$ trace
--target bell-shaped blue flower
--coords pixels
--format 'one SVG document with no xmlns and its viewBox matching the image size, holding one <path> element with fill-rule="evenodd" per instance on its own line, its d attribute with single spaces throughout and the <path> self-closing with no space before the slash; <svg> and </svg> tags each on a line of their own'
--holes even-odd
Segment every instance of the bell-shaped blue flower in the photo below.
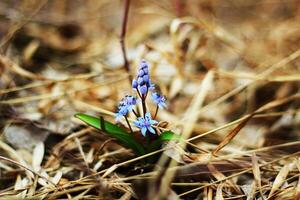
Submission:
<svg viewBox="0 0 300 200">
<path fill-rule="evenodd" d="M 156 120 L 152 120 L 151 115 L 148 111 L 145 115 L 145 117 L 139 117 L 134 123 L 134 125 L 140 129 L 143 136 L 147 136 L 146 135 L 147 130 L 154 134 L 156 133 L 153 127 L 151 126 L 158 123 Z"/>
<path fill-rule="evenodd" d="M 132 84 L 132 88 L 136 89 L 138 86 L 138 82 L 134 79 L 133 78 Z"/>
<path fill-rule="evenodd" d="M 124 105 L 122 105 L 118 107 L 118 111 L 115 116 L 115 119 L 117 122 L 121 120 L 122 117 L 127 115 L 128 111 L 127 107 Z"/>
<path fill-rule="evenodd" d="M 148 89 L 146 85 L 141 85 L 143 86 L 138 86 L 138 91 L 139 91 L 141 95 L 145 95 L 146 94 Z"/>
<path fill-rule="evenodd" d="M 158 105 L 158 107 L 162 109 L 167 107 L 166 102 L 166 100 L 164 96 L 159 94 L 155 92 L 156 93 L 152 93 L 151 96 L 154 103 Z"/>
<path fill-rule="evenodd" d="M 137 98 L 133 96 L 129 95 L 125 96 L 120 102 L 118 108 L 118 112 L 116 114 L 116 121 L 120 121 L 120 119 L 124 116 L 125 116 L 130 112 L 132 111 L 134 107 L 137 103 Z"/>
<path fill-rule="evenodd" d="M 148 63 L 144 60 L 142 60 L 140 64 L 139 69 L 137 74 L 137 78 L 133 80 L 132 85 L 133 88 L 138 90 L 141 95 L 145 95 L 148 91 L 149 90 L 153 90 L 154 88 L 154 84 L 151 83 L 149 72 L 149 67 Z"/>
</svg>

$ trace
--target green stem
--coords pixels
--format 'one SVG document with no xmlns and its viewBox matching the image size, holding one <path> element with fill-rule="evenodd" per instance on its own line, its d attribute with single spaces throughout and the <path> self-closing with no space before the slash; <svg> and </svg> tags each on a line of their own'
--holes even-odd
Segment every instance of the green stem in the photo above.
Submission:
<svg viewBox="0 0 300 200">
<path fill-rule="evenodd" d="M 139 97 L 142 99 L 142 97 L 138 89 L 136 89 Z"/>
<path fill-rule="evenodd" d="M 142 100 L 143 114 L 145 118 L 146 111 L 146 107 L 145 96 L 142 96 Z"/>
<path fill-rule="evenodd" d="M 128 126 L 130 129 L 131 133 L 133 133 L 133 131 L 128 119 L 126 116 L 124 116 Z"/>
<path fill-rule="evenodd" d="M 136 117 L 139 117 L 138 113 L 133 109 L 132 112 L 133 110 L 133 112 Z"/>
</svg>

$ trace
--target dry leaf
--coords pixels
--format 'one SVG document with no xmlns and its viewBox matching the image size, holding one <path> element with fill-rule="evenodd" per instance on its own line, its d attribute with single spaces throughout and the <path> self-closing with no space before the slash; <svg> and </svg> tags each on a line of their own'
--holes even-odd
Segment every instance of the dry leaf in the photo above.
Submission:
<svg viewBox="0 0 300 200">
<path fill-rule="evenodd" d="M 62 171 L 57 171 L 57 172 L 54 177 L 51 178 L 51 180 L 54 184 L 58 184 L 59 183 L 61 179 L 63 174 Z"/>
<path fill-rule="evenodd" d="M 44 148 L 44 144 L 43 142 L 39 142 L 35 147 L 33 152 L 32 163 L 33 170 L 37 172 L 41 169 L 41 165 L 43 160 L 45 147 Z"/>
<path fill-rule="evenodd" d="M 294 168 L 296 163 L 294 162 L 292 163 L 288 163 L 282 167 L 278 174 L 277 175 L 274 181 L 270 192 L 268 198 L 269 198 L 283 185 L 286 180 L 286 176 L 287 177 L 289 172 Z"/>
</svg>

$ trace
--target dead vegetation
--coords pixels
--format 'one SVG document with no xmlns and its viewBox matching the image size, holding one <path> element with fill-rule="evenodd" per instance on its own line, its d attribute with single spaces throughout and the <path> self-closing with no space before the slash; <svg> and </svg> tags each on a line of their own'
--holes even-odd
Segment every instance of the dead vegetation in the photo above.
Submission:
<svg viewBox="0 0 300 200">
<path fill-rule="evenodd" d="M 51 1 L 24 0 L 20 1 L 0 1 L 0 33 L 1 37 L 0 72 L 0 199 L 182 199 L 300 199 L 300 115 L 299 111 L 300 87 L 300 3 L 296 0 L 265 0 L 261 1 L 241 0 L 222 1 L 192 0 L 131 1 L 126 35 L 123 31 L 131 74 L 125 69 L 120 39 L 125 1 L 92 0 L 86 1 L 55 0 Z M 168 143 L 161 150 L 138 157 L 105 134 L 85 126 L 72 116 L 77 112 L 91 113 L 113 122 L 117 104 L 121 97 L 132 89 L 127 79 L 135 73 L 137 65 L 142 58 L 149 61 L 154 82 L 168 99 L 168 108 L 159 114 L 159 120 L 167 122 L 165 128 L 182 135 L 185 140 L 181 143 Z M 163 153 L 157 164 L 144 164 L 143 158 Z"/>
</svg>

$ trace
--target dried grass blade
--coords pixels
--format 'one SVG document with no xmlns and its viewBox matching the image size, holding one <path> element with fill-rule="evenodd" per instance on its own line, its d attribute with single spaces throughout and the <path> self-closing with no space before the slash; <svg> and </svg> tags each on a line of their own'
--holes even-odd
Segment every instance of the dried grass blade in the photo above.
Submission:
<svg viewBox="0 0 300 200">
<path fill-rule="evenodd" d="M 201 84 L 199 90 L 200 92 L 196 95 L 194 97 L 190 105 L 183 118 L 185 122 L 184 125 L 184 127 L 182 133 L 183 138 L 188 138 L 191 133 L 192 132 L 196 122 L 197 122 L 198 118 L 198 112 L 201 108 L 206 97 L 213 84 L 214 73 L 211 71 L 209 71 L 206 75 Z"/>
<path fill-rule="evenodd" d="M 217 153 L 233 139 L 246 124 L 254 115 L 255 114 L 252 114 L 250 115 L 243 120 L 239 125 L 226 135 L 224 139 L 216 148 L 212 153 L 215 157 Z"/>
<path fill-rule="evenodd" d="M 213 200 L 213 189 L 210 187 L 208 187 L 208 200 Z"/>
<path fill-rule="evenodd" d="M 14 164 L 20 167 L 25 169 L 31 174 L 35 174 L 39 177 L 40 177 L 46 181 L 50 183 L 54 186 L 56 186 L 52 181 L 40 174 L 21 164 L 15 161 L 5 157 L 1 156 L 0 155 L 0 160 L 3 160 Z M 29 177 L 33 178 L 34 176 L 32 175 Z"/>
<path fill-rule="evenodd" d="M 132 197 L 131 192 L 127 191 L 120 199 L 121 200 L 130 200 Z"/>
<path fill-rule="evenodd" d="M 299 175 L 298 183 L 296 187 L 295 194 L 296 199 L 300 199 L 300 177 Z M 297 159 L 296 161 L 296 165 L 299 172 L 300 172 L 300 159 Z"/>
<path fill-rule="evenodd" d="M 260 170 L 257 158 L 255 152 L 252 155 L 252 161 L 253 173 L 256 185 L 257 185 L 262 199 L 264 199 L 263 192 L 262 194 L 261 178 Z"/>
<path fill-rule="evenodd" d="M 88 163 L 84 152 L 80 141 L 76 136 L 75 141 L 75 142 L 79 150 L 80 154 L 81 155 L 84 162 L 87 167 L 88 165 Z"/>
<path fill-rule="evenodd" d="M 16 164 L 21 166 L 25 166 L 23 168 L 29 169 L 28 165 L 27 164 L 23 158 L 18 154 L 16 150 L 15 150 L 11 147 L 5 143 L 0 140 L 0 149 L 2 149 L 13 159 L 6 158 L 1 156 L 0 159 L 3 158 L 3 160 L 7 160 L 8 161 Z M 30 170 L 28 171 L 26 171 L 26 173 L 29 178 L 33 178 L 34 177 L 33 173 L 30 172 Z"/>
<path fill-rule="evenodd" d="M 222 192 L 223 187 L 223 183 L 222 183 L 218 185 L 216 193 L 216 198 L 214 199 L 219 200 L 224 200 L 224 198 Z"/>
<path fill-rule="evenodd" d="M 102 176 L 102 178 L 104 178 L 110 174 L 118 168 L 118 165 L 116 164 L 112 166 L 106 170 L 106 171 Z"/>
<path fill-rule="evenodd" d="M 242 194 L 242 192 L 239 187 L 234 184 L 231 180 L 227 179 L 227 177 L 223 174 L 216 168 L 215 167 L 214 165 L 210 164 L 207 165 L 207 166 L 212 175 L 219 181 L 225 180 L 225 183 L 229 185 L 232 188 L 239 194 Z"/>
<path fill-rule="evenodd" d="M 279 189 L 286 180 L 286 179 L 288 175 L 289 171 L 293 169 L 295 165 L 295 162 L 291 163 L 288 163 L 282 167 L 275 179 L 273 183 L 273 185 L 269 194 L 268 199 Z"/>
<path fill-rule="evenodd" d="M 211 187 L 205 187 L 204 190 L 203 194 L 204 192 L 203 200 L 213 200 L 213 191 Z"/>
<path fill-rule="evenodd" d="M 19 190 L 24 189 L 22 182 L 22 179 L 20 175 L 18 175 L 14 185 L 14 190 Z"/>
<path fill-rule="evenodd" d="M 208 92 L 211 88 L 213 83 L 214 73 L 210 70 L 206 75 L 201 83 L 200 88 L 200 92 L 194 96 L 193 100 L 185 114 L 184 119 L 186 122 L 184 125 L 182 133 L 182 138 L 185 139 L 189 137 L 193 130 L 196 123 L 198 119 L 197 113 L 201 108 L 204 101 L 208 93 Z M 175 171 L 168 171 L 164 176 L 162 179 L 162 183 L 161 188 L 157 197 L 158 198 L 166 196 L 169 190 L 169 186 L 175 174 Z M 178 163 L 174 160 L 172 160 L 169 165 L 169 168 L 175 167 Z M 181 144 L 183 147 L 187 144 Z"/>
<path fill-rule="evenodd" d="M 248 193 L 246 193 L 247 199 L 247 200 L 251 200 L 255 199 L 256 193 L 256 184 L 254 180 L 250 186 L 251 187 Z"/>
<path fill-rule="evenodd" d="M 29 189 L 26 197 L 28 198 L 32 198 L 32 196 L 36 193 L 37 187 L 37 185 L 38 179 L 34 179 L 33 182 L 32 184 L 31 182 L 31 187 Z"/>
<path fill-rule="evenodd" d="M 2 55 L 0 55 L 0 66 L 3 66 L 7 68 L 7 69 L 12 71 L 24 77 L 35 80 L 44 80 L 45 78 L 39 75 L 37 75 L 20 67 L 20 66 L 10 60 L 6 57 Z"/>
<path fill-rule="evenodd" d="M 74 197 L 72 197 L 73 200 L 77 200 L 84 199 L 86 194 L 92 189 L 90 188 L 87 189 L 78 195 Z"/>
<path fill-rule="evenodd" d="M 299 99 L 300 99 L 300 93 L 296 93 L 296 94 L 289 96 L 285 98 L 280 99 L 272 101 L 266 104 L 257 110 L 255 113 L 258 113 L 265 112 L 265 111 L 270 109 L 287 103 L 294 100 Z"/>
</svg>

